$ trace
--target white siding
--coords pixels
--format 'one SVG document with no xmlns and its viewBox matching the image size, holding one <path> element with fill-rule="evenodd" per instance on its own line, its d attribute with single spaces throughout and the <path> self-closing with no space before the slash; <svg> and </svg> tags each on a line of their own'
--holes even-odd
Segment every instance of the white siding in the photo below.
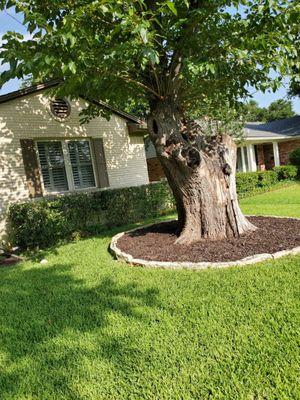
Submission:
<svg viewBox="0 0 300 400">
<path fill-rule="evenodd" d="M 143 139 L 142 135 L 129 137 L 125 119 L 114 114 L 109 121 L 101 117 L 97 117 L 87 124 L 80 126 L 79 113 L 85 105 L 84 100 L 71 101 L 71 116 L 63 122 L 56 121 L 49 111 L 49 99 L 44 95 L 40 93 L 26 96 L 22 98 L 9 101 L 0 105 L 0 234 L 5 228 L 4 214 L 10 202 L 28 199 L 28 192 L 20 144 L 20 139 L 42 139 L 85 138 L 103 138 L 110 188 L 139 185 L 148 183 L 148 176 Z"/>
</svg>

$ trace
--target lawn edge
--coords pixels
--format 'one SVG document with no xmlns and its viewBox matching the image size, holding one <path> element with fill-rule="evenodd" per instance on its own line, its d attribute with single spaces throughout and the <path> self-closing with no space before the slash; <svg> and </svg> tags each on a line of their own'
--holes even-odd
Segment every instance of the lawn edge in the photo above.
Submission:
<svg viewBox="0 0 300 400">
<path fill-rule="evenodd" d="M 112 254 L 117 260 L 126 262 L 128 265 L 166 269 L 188 269 L 193 270 L 216 269 L 225 268 L 235 266 L 245 266 L 258 263 L 264 261 L 277 259 L 286 256 L 300 254 L 300 245 L 292 249 L 279 251 L 275 253 L 265 253 L 257 254 L 239 260 L 222 262 L 175 262 L 153 261 L 135 258 L 129 254 L 122 251 L 117 245 L 118 240 L 127 233 L 133 232 L 140 229 L 156 225 L 158 223 L 153 223 L 129 230 L 118 233 L 112 237 L 109 249 Z M 280 218 L 286 218 L 294 220 L 300 220 L 300 218 L 269 215 L 260 215 L 265 217 Z"/>
</svg>

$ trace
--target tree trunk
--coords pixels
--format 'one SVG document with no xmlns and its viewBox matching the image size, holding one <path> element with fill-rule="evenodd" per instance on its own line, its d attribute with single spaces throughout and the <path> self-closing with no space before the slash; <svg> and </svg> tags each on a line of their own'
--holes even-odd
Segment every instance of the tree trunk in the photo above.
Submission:
<svg viewBox="0 0 300 400">
<path fill-rule="evenodd" d="M 196 123 L 191 124 L 189 128 L 183 128 L 180 116 L 175 104 L 171 101 L 160 101 L 153 106 L 148 120 L 148 127 L 151 139 L 156 149 L 157 154 L 175 198 L 178 215 L 178 238 L 176 243 L 188 244 L 201 240 L 218 240 L 230 237 L 236 237 L 256 229 L 244 216 L 241 211 L 237 200 L 235 176 L 236 168 L 236 145 L 230 136 L 222 134 L 208 136 L 204 134 Z"/>
</svg>

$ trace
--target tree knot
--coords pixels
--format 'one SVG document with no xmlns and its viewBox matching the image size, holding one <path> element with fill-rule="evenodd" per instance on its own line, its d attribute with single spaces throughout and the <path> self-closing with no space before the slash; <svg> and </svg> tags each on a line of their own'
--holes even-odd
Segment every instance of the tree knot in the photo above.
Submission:
<svg viewBox="0 0 300 400">
<path fill-rule="evenodd" d="M 196 168 L 200 165 L 201 161 L 201 156 L 199 151 L 194 147 L 185 147 L 187 148 L 183 148 L 181 153 L 182 155 L 185 159 L 187 164 L 190 168 Z"/>
<path fill-rule="evenodd" d="M 223 166 L 223 172 L 224 174 L 229 176 L 230 174 L 231 176 L 232 170 L 231 166 L 227 163 Z"/>
</svg>

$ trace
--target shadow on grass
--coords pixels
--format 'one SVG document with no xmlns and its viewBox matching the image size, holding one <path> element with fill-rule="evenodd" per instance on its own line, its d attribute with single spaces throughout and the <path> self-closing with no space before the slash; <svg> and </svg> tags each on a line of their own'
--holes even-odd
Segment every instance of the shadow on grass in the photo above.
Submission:
<svg viewBox="0 0 300 400">
<path fill-rule="evenodd" d="M 72 274 L 72 265 L 57 265 L 51 267 L 30 269 L 18 268 L 0 272 L 0 398 L 32 398 L 52 398 L 53 391 L 61 391 L 69 398 L 81 398 L 73 386 L 73 379 L 81 375 L 83 370 L 82 359 L 95 360 L 119 369 L 126 368 L 125 355 L 128 362 L 134 363 L 139 354 L 130 338 L 130 323 L 131 319 L 142 321 L 147 317 L 147 307 L 159 307 L 157 298 L 159 290 L 152 288 L 142 290 L 135 284 L 131 283 L 122 285 L 111 278 L 104 277 L 92 287 L 83 280 L 75 278 Z M 116 335 L 117 330 L 114 324 L 121 325 L 120 334 Z M 126 335 L 122 329 L 128 330 Z"/>
</svg>

